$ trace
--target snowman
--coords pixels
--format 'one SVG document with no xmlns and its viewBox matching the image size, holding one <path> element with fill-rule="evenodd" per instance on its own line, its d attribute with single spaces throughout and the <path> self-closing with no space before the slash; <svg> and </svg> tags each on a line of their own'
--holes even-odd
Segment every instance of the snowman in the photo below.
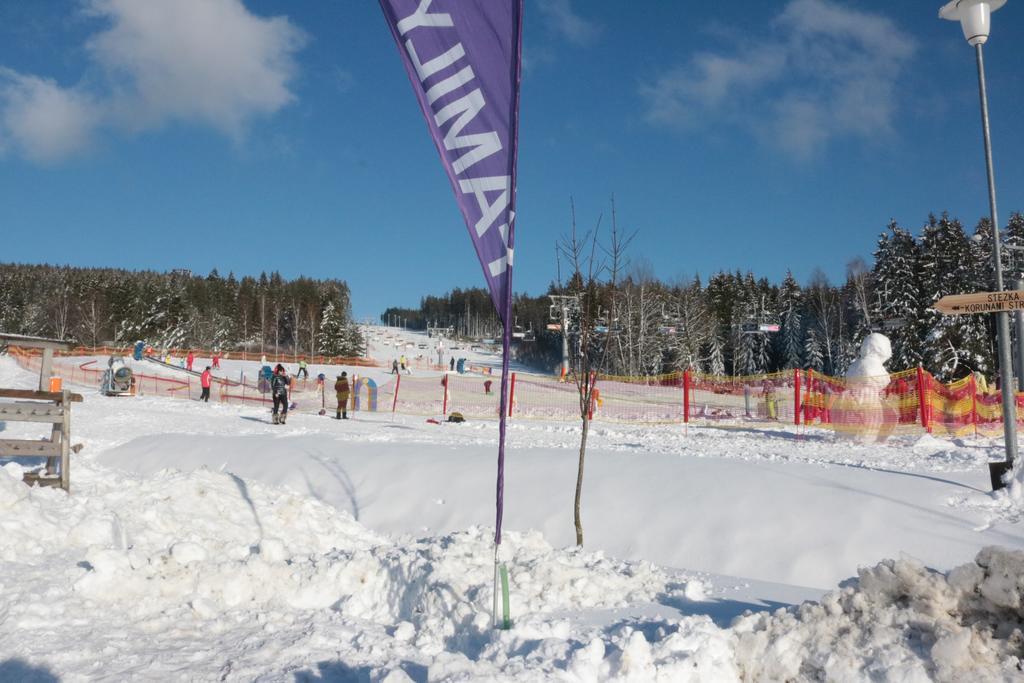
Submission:
<svg viewBox="0 0 1024 683">
<path fill-rule="evenodd" d="M 883 430 L 892 427 L 893 417 L 886 406 L 885 391 L 890 383 L 890 376 L 884 365 L 892 356 L 890 340 L 884 335 L 872 332 L 862 342 L 857 359 L 850 366 L 845 376 L 846 387 L 843 413 L 840 417 L 842 432 L 865 443 L 884 439 Z"/>
</svg>

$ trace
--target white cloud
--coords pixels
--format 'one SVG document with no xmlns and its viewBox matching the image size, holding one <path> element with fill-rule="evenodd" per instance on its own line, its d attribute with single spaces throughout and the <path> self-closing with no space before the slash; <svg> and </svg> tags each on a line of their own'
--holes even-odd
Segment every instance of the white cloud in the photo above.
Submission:
<svg viewBox="0 0 1024 683">
<path fill-rule="evenodd" d="M 597 23 L 585 18 L 574 12 L 570 4 L 570 0 L 542 0 L 538 6 L 549 27 L 568 40 L 576 45 L 585 46 L 593 44 L 600 36 L 603 28 Z"/>
<path fill-rule="evenodd" d="M 84 149 L 89 145 L 93 128 L 98 120 L 95 105 L 82 93 L 61 88 L 55 81 L 31 76 L 25 76 L 11 70 L 0 67 L 0 129 L 4 134 L 4 148 L 9 147 L 34 162 L 42 163 L 54 161 Z"/>
<path fill-rule="evenodd" d="M 828 0 L 791 0 L 772 23 L 769 39 L 740 36 L 729 51 L 696 53 L 686 64 L 671 69 L 640 88 L 650 122 L 688 130 L 727 128 L 740 130 L 802 159 L 819 154 L 833 139 L 847 135 L 869 139 L 891 133 L 897 111 L 897 82 L 916 48 L 914 39 L 897 28 L 889 18 L 844 7 Z"/>
<path fill-rule="evenodd" d="M 5 70 L 0 81 L 0 134 L 9 145 L 31 160 L 53 161 L 82 150 L 103 126 L 139 133 L 175 121 L 209 126 L 238 141 L 254 117 L 271 115 L 295 99 L 289 85 L 298 72 L 293 56 L 304 44 L 305 35 L 284 17 L 264 18 L 252 14 L 237 0 L 82 0 L 86 13 L 109 21 L 109 27 L 92 37 L 86 44 L 90 70 L 101 75 L 64 88 L 51 80 Z"/>
</svg>

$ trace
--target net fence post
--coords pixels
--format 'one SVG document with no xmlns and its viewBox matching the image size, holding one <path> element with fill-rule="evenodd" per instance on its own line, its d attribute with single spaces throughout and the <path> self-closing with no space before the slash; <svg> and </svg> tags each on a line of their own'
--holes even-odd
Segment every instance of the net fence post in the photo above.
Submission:
<svg viewBox="0 0 1024 683">
<path fill-rule="evenodd" d="M 691 377 L 689 367 L 683 371 L 683 419 L 684 423 L 689 423 L 690 403 L 690 391 Z"/>
<path fill-rule="evenodd" d="M 978 423 L 977 400 L 977 384 L 975 376 L 972 374 L 970 378 L 970 387 L 972 404 L 971 411 L 971 422 L 974 427 L 974 435 L 978 436 Z"/>
<path fill-rule="evenodd" d="M 921 424 L 925 431 L 931 433 L 930 427 L 929 412 L 927 379 L 923 370 L 923 367 L 919 364 L 917 368 L 917 389 Z"/>
<path fill-rule="evenodd" d="M 801 410 L 801 382 L 800 369 L 795 367 L 794 372 L 794 426 L 800 426 L 801 420 L 800 416 Z"/>
<path fill-rule="evenodd" d="M 512 371 L 510 381 L 509 397 L 508 410 L 508 417 L 511 418 L 513 414 L 513 408 L 515 395 L 516 377 L 516 373 Z"/>
</svg>

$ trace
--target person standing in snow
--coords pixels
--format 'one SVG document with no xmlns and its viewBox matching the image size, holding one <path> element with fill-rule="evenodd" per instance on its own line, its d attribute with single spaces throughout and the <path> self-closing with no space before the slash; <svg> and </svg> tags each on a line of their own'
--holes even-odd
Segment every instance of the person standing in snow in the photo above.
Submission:
<svg viewBox="0 0 1024 683">
<path fill-rule="evenodd" d="M 212 369 L 220 369 L 220 352 L 214 351 L 212 359 Z"/>
<path fill-rule="evenodd" d="M 454 371 L 455 367 L 455 360 L 454 356 L 452 356 L 449 363 L 450 371 Z"/>
<path fill-rule="evenodd" d="M 765 401 L 766 413 L 769 420 L 777 420 L 777 398 L 774 383 L 771 379 L 765 378 L 762 383 L 762 393 Z"/>
<path fill-rule="evenodd" d="M 298 362 L 299 368 L 296 378 L 303 377 L 308 379 L 308 372 L 306 360 L 302 359 Z"/>
<path fill-rule="evenodd" d="M 404 354 L 402 355 L 401 355 L 399 360 L 401 369 L 404 373 L 406 371 L 407 367 L 407 360 Z"/>
<path fill-rule="evenodd" d="M 271 388 L 273 404 L 273 424 L 285 424 L 288 410 L 288 391 L 290 383 L 290 379 L 283 365 L 278 364 L 271 379 Z"/>
<path fill-rule="evenodd" d="M 212 379 L 211 367 L 207 366 L 200 376 L 202 390 L 201 392 L 200 401 L 209 402 Z"/>
<path fill-rule="evenodd" d="M 186 368 L 189 372 L 193 370 L 194 357 L 194 353 L 190 350 L 188 353 L 186 360 Z"/>
<path fill-rule="evenodd" d="M 391 374 L 395 374 L 395 375 L 399 374 L 399 370 L 398 361 L 397 359 L 393 359 L 392 366 L 392 370 Z"/>
<path fill-rule="evenodd" d="M 347 405 L 350 393 L 350 386 L 347 377 L 347 372 L 343 371 L 337 378 L 334 388 L 336 393 L 337 405 L 336 419 L 347 419 Z"/>
</svg>

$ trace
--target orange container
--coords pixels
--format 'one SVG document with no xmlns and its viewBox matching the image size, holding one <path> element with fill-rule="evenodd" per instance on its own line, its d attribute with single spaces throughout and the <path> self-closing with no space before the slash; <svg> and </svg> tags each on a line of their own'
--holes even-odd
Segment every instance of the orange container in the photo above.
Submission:
<svg viewBox="0 0 1024 683">
<path fill-rule="evenodd" d="M 62 377 L 51 377 L 49 383 L 49 392 L 62 392 Z"/>
</svg>

